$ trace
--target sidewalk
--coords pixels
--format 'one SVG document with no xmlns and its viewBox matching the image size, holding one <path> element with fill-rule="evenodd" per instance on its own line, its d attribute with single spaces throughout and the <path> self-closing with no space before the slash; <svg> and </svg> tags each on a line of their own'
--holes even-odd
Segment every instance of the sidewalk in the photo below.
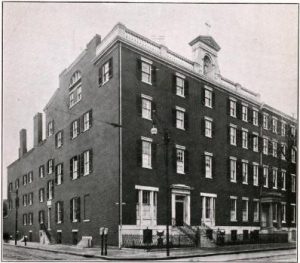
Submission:
<svg viewBox="0 0 300 263">
<path fill-rule="evenodd" d="M 166 249 L 156 249 L 148 251 L 141 249 L 122 248 L 121 250 L 116 247 L 108 247 L 108 256 L 101 256 L 101 250 L 99 247 L 91 248 L 79 248 L 75 246 L 58 244 L 46 245 L 33 242 L 27 242 L 27 248 L 54 252 L 80 256 L 98 258 L 110 260 L 156 260 L 173 259 L 195 257 L 202 257 L 216 255 L 221 255 L 238 253 L 255 252 L 273 250 L 295 249 L 297 244 L 285 243 L 255 244 L 225 246 L 213 248 L 175 248 L 170 250 L 170 256 L 166 257 Z M 9 243 L 5 243 L 3 245 L 14 246 L 14 240 Z M 18 247 L 25 247 L 23 242 L 18 242 Z"/>
</svg>

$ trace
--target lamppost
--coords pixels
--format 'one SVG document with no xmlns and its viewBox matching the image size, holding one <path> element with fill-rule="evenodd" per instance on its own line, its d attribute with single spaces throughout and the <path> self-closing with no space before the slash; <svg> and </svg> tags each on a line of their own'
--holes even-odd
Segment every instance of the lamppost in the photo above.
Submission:
<svg viewBox="0 0 300 263">
<path fill-rule="evenodd" d="M 170 196 L 169 177 L 169 149 L 170 137 L 168 129 L 164 129 L 163 139 L 164 141 L 165 149 L 165 153 L 166 181 L 166 188 L 167 186 L 166 195 L 166 206 L 167 210 L 166 217 L 166 255 L 169 256 L 170 254 L 169 235 L 169 230 L 170 210 Z M 153 119 L 153 126 L 151 129 L 151 134 L 153 135 L 157 135 L 158 131 L 156 127 L 155 126 L 156 123 Z M 155 116 L 158 120 L 158 118 L 155 111 L 153 111 L 153 116 Z"/>
</svg>

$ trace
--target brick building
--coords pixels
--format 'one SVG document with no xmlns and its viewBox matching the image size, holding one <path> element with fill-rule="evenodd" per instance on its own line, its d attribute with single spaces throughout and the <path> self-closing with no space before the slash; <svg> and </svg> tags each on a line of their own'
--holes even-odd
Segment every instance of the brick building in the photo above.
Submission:
<svg viewBox="0 0 300 263">
<path fill-rule="evenodd" d="M 171 228 L 171 233 L 176 232 L 178 226 L 199 226 L 203 228 L 223 229 L 228 233 L 258 230 L 262 232 L 291 231 L 296 229 L 296 120 L 289 116 L 261 102 L 260 96 L 222 76 L 218 64 L 219 46 L 211 36 L 200 36 L 189 43 L 193 52 L 193 60 L 189 60 L 150 40 L 130 30 L 121 24 L 117 24 L 103 40 L 97 35 L 88 43 L 86 48 L 74 62 L 60 74 L 59 87 L 44 109 L 46 122 L 46 139 L 42 138 L 42 114 L 38 112 L 34 118 L 34 147 L 27 152 L 25 129 L 20 130 L 20 141 L 19 158 L 8 167 L 8 194 L 9 212 L 4 221 L 4 230 L 14 235 L 16 212 L 16 189 L 19 197 L 18 228 L 21 236 L 26 235 L 33 240 L 49 239 L 54 242 L 77 243 L 85 236 L 92 237 L 94 243 L 99 245 L 99 227 L 109 227 L 109 244 L 119 244 L 128 235 L 141 235 L 146 228 L 156 231 L 165 230 L 167 217 Z M 165 149 L 163 134 L 167 128 L 170 138 L 168 160 L 168 178 L 166 174 Z M 157 136 L 150 133 L 153 126 L 158 129 Z M 170 214 L 167 215 L 167 200 L 169 200 Z"/>
</svg>

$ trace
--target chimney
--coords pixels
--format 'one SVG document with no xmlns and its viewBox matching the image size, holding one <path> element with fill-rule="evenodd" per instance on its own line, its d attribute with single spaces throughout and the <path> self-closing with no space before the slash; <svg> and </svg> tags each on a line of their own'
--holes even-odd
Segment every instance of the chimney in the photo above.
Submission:
<svg viewBox="0 0 300 263">
<path fill-rule="evenodd" d="M 37 147 L 42 140 L 42 113 L 37 113 L 34 117 L 33 122 L 34 120 L 34 124 L 33 131 L 34 141 L 33 143 L 34 147 Z"/>
<path fill-rule="evenodd" d="M 21 158 L 27 151 L 27 140 L 26 129 L 21 129 L 20 132 L 20 143 L 19 154 L 19 158 Z"/>
</svg>

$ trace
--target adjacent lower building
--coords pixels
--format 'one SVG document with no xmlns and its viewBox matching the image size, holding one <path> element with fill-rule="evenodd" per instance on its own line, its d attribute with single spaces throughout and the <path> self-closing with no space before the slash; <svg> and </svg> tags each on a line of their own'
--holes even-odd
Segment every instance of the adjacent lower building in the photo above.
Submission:
<svg viewBox="0 0 300 263">
<path fill-rule="evenodd" d="M 218 64 L 218 54 L 220 47 L 211 36 L 200 36 L 189 43 L 193 53 L 192 61 L 133 31 L 118 23 L 102 41 L 98 34 L 88 43 L 86 48 L 74 62 L 59 75 L 59 87 L 44 109 L 46 124 L 46 139 L 42 137 L 43 132 L 42 113 L 34 115 L 34 146 L 27 152 L 26 129 L 20 131 L 19 158 L 8 166 L 8 214 L 4 221 L 4 231 L 14 236 L 17 222 L 18 237 L 27 236 L 33 241 L 75 244 L 86 238 L 91 238 L 94 244 L 100 244 L 99 228 L 107 227 L 109 244 L 123 246 L 128 236 L 141 235 L 146 228 L 152 230 L 154 236 L 157 232 L 164 231 L 169 223 L 171 236 L 181 227 L 197 227 L 214 230 L 221 229 L 227 233 L 237 234 L 255 230 L 262 232 L 288 231 L 291 238 L 296 228 L 296 162 L 297 156 L 295 119 L 261 102 L 259 95 L 222 76 Z"/>
</svg>

